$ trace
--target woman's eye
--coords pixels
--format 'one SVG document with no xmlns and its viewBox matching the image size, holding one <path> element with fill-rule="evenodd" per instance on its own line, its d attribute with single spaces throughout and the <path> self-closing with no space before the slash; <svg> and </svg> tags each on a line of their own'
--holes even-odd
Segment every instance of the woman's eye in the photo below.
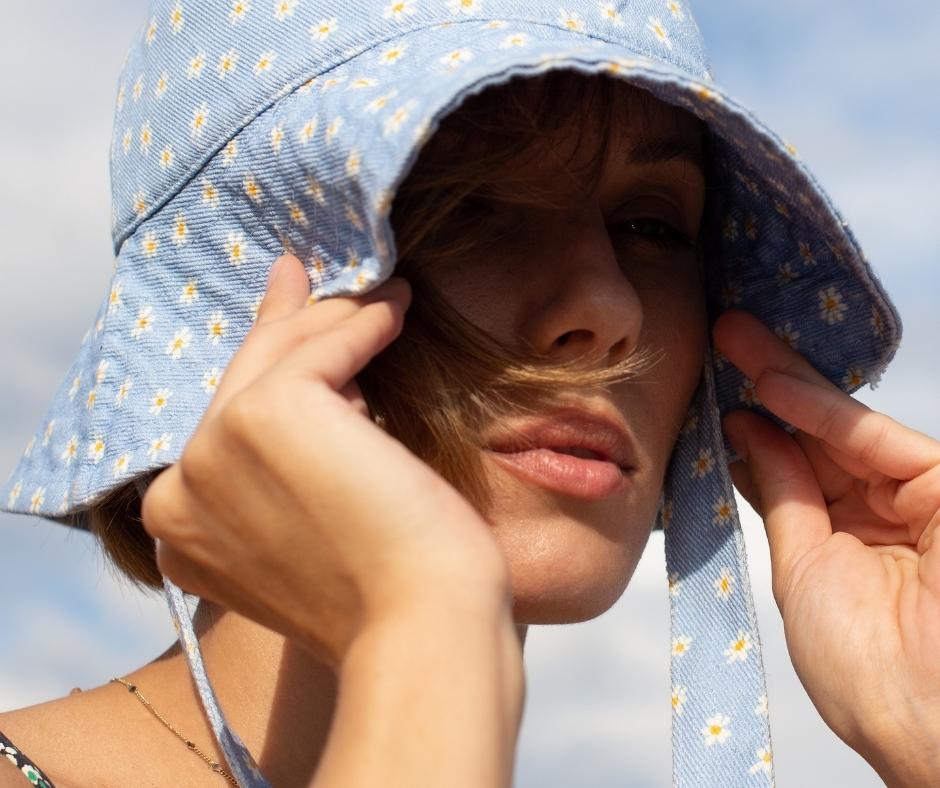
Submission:
<svg viewBox="0 0 940 788">
<path fill-rule="evenodd" d="M 611 231 L 617 234 L 626 233 L 638 235 L 644 240 L 664 248 L 673 248 L 677 247 L 694 248 L 694 243 L 684 234 L 662 220 L 650 217 L 632 219 L 617 223 L 611 226 Z"/>
</svg>

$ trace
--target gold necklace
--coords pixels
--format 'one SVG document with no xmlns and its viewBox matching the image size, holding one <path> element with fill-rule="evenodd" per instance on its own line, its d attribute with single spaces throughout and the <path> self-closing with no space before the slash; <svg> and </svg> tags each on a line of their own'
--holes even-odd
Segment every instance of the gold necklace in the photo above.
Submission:
<svg viewBox="0 0 940 788">
<path fill-rule="evenodd" d="M 138 690 L 136 686 L 120 678 L 114 677 L 109 681 L 122 683 L 132 693 L 149 709 L 151 713 L 179 738 L 185 743 L 187 747 L 205 761 L 211 770 L 220 774 L 229 782 L 233 785 L 238 786 L 237 780 L 217 762 L 214 761 L 197 748 L 193 742 L 187 739 L 153 708 L 149 701 L 144 698 Z"/>
</svg>

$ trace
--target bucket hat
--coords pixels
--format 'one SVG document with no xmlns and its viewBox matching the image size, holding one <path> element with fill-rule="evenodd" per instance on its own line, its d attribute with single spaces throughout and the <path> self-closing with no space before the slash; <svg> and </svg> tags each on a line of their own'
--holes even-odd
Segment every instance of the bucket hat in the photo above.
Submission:
<svg viewBox="0 0 940 788">
<path fill-rule="evenodd" d="M 847 224 L 795 151 L 715 83 L 692 11 L 680 0 L 358 0 L 156 0 L 129 53 L 119 81 L 111 150 L 114 275 L 71 368 L 0 494 L 6 511 L 36 514 L 81 529 L 87 508 L 111 490 L 156 469 L 176 461 L 199 421 L 228 362 L 252 325 L 273 257 L 292 251 L 306 264 L 316 298 L 366 293 L 393 274 L 397 251 L 388 215 L 397 189 L 441 120 L 467 97 L 512 78 L 562 69 L 619 78 L 699 117 L 709 129 L 709 199 L 704 220 L 710 317 L 734 306 L 752 312 L 800 351 L 822 374 L 848 392 L 877 382 L 900 342 L 900 321 Z M 720 417 L 743 406 L 764 413 L 751 382 L 716 352 L 711 353 L 668 468 L 656 527 L 664 530 L 671 616 L 672 754 L 676 786 L 765 785 L 774 782 L 767 695 L 744 542 L 726 462 L 734 455 L 722 435 Z M 244 786 L 268 785 L 219 706 L 205 671 L 182 591 L 165 579 L 166 599 L 207 714 L 233 773 Z"/>
</svg>

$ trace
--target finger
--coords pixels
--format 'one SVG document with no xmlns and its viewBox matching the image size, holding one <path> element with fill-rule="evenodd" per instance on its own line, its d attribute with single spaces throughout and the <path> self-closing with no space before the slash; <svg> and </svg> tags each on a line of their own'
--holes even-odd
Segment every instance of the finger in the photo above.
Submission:
<svg viewBox="0 0 940 788">
<path fill-rule="evenodd" d="M 845 469 L 842 459 L 845 456 L 827 444 L 804 432 L 797 430 L 792 436 L 800 447 L 810 464 L 824 495 L 825 501 L 832 501 L 842 496 L 852 489 L 856 479 L 873 476 L 882 477 L 854 459 L 850 464 L 852 471 Z M 838 454 L 839 461 L 833 458 L 832 453 Z"/>
<path fill-rule="evenodd" d="M 765 369 L 774 369 L 823 386 L 836 387 L 803 357 L 754 316 L 741 310 L 730 310 L 720 316 L 712 329 L 716 346 L 727 358 L 751 380 L 756 382 Z"/>
<path fill-rule="evenodd" d="M 759 498 L 770 550 L 775 598 L 781 603 L 783 590 L 798 580 L 793 574 L 794 568 L 807 553 L 820 546 L 831 536 L 832 530 L 825 503 L 811 467 L 797 444 L 787 433 L 766 419 L 749 411 L 735 411 L 724 418 L 725 433 L 738 454 L 744 461 Z"/>
<path fill-rule="evenodd" d="M 350 317 L 336 325 L 317 334 L 308 341 L 302 343 L 278 365 L 277 374 L 295 375 L 325 383 L 335 391 L 341 391 L 368 363 L 400 334 L 404 320 L 404 313 L 410 301 L 410 289 L 399 289 L 388 293 L 388 297 L 368 303 Z"/>
<path fill-rule="evenodd" d="M 729 464 L 729 471 L 734 485 L 739 494 L 743 497 L 759 516 L 763 517 L 762 509 L 757 489 L 750 475 L 747 464 L 742 461 L 737 461 Z"/>
<path fill-rule="evenodd" d="M 827 443 L 871 469 L 896 479 L 910 480 L 940 464 L 940 442 L 897 422 L 885 415 L 874 411 L 828 384 L 823 386 L 771 370 L 764 371 L 755 384 L 758 396 L 765 407 L 794 426 Z"/>
<path fill-rule="evenodd" d="M 293 313 L 306 305 L 310 292 L 310 281 L 302 262 L 293 255 L 283 255 L 275 260 L 270 271 L 266 293 L 258 309 L 255 326 L 263 325 Z"/>
<path fill-rule="evenodd" d="M 230 362 L 206 413 L 207 418 L 226 405 L 231 398 L 269 371 L 301 343 L 310 341 L 318 334 L 351 317 L 366 305 L 389 298 L 410 299 L 410 284 L 403 278 L 396 275 L 368 293 L 358 296 L 337 296 L 294 309 L 293 314 L 286 314 L 291 305 L 284 303 L 274 303 L 267 322 L 263 325 L 264 335 L 254 328 Z M 278 314 L 282 315 L 277 325 L 273 324 Z"/>
</svg>

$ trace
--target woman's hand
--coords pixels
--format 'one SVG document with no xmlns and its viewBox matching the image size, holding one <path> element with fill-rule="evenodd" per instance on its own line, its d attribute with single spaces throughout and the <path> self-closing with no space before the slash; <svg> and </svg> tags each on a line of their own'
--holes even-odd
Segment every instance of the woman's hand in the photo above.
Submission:
<svg viewBox="0 0 940 788">
<path fill-rule="evenodd" d="M 892 784 L 940 785 L 940 505 L 940 443 L 866 407 L 831 384 L 802 357 L 749 314 L 737 310 L 723 315 L 713 328 L 717 347 L 755 383 L 757 396 L 766 408 L 798 429 L 793 437 L 757 414 L 739 410 L 725 417 L 726 434 L 743 460 L 730 466 L 736 487 L 763 517 L 770 547 L 774 597 L 782 615 L 788 648 L 797 674 L 823 719 L 844 741 L 859 752 Z"/>
<path fill-rule="evenodd" d="M 397 276 L 362 297 L 335 297 L 308 305 L 309 281 L 302 264 L 294 257 L 280 258 L 253 327 L 232 360 L 209 407 L 178 462 L 156 477 L 143 499 L 142 517 L 146 530 L 156 539 L 159 570 L 187 591 L 205 597 L 299 641 L 334 666 L 338 666 L 363 625 L 411 606 L 441 607 L 460 599 L 462 611 L 511 609 L 506 561 L 484 520 L 445 480 L 372 422 L 353 376 L 399 335 L 410 298 L 408 282 Z"/>
</svg>

